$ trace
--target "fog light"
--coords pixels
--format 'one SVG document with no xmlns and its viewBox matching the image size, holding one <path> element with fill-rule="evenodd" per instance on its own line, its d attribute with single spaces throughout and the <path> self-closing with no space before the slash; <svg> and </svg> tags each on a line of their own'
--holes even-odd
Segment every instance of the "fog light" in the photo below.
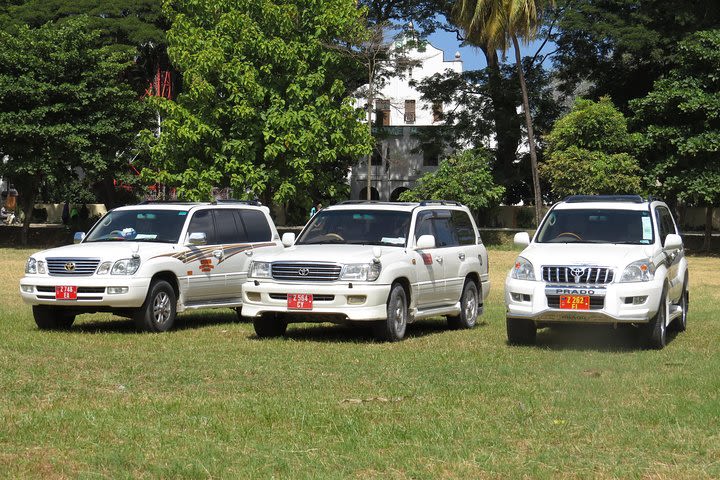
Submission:
<svg viewBox="0 0 720 480">
<path fill-rule="evenodd" d="M 257 292 L 247 292 L 246 294 L 249 301 L 256 302 L 260 302 L 261 300 L 261 294 Z"/>
<path fill-rule="evenodd" d="M 20 287 L 23 293 L 33 293 L 34 289 L 34 286 L 30 285 L 21 285 Z"/>
<path fill-rule="evenodd" d="M 633 298 L 633 304 L 636 305 L 640 305 L 645 303 L 648 297 L 649 296 L 637 296 Z"/>
<path fill-rule="evenodd" d="M 129 289 L 129 287 L 107 287 L 107 293 L 110 294 L 123 294 L 128 293 Z"/>
<path fill-rule="evenodd" d="M 358 305 L 363 304 L 366 302 L 366 298 L 368 298 L 364 295 L 351 295 L 347 297 L 347 303 L 350 305 Z"/>
</svg>

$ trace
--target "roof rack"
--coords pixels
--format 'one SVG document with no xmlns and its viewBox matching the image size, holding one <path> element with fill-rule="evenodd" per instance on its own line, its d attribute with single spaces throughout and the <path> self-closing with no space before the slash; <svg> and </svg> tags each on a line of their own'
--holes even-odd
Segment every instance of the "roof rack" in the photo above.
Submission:
<svg viewBox="0 0 720 480">
<path fill-rule="evenodd" d="M 154 204 L 165 204 L 188 205 L 205 205 L 210 204 L 214 205 L 219 204 L 241 204 L 255 206 L 262 206 L 261 202 L 254 200 L 241 200 L 229 199 L 225 200 L 221 199 L 216 199 L 209 202 L 198 202 L 175 200 L 145 200 L 139 203 L 139 205 Z"/>
<path fill-rule="evenodd" d="M 347 200 L 339 203 L 341 205 L 364 204 L 370 204 L 389 205 L 408 204 L 412 204 L 415 202 L 392 202 L 388 201 L 370 200 Z"/>
<path fill-rule="evenodd" d="M 642 203 L 646 202 L 641 195 L 571 195 L 564 199 L 564 203 L 577 203 L 600 202 L 621 202 Z"/>
<path fill-rule="evenodd" d="M 463 205 L 459 202 L 455 201 L 441 200 L 424 200 L 420 202 L 420 206 L 425 206 L 434 204 L 445 205 L 461 206 Z"/>
<path fill-rule="evenodd" d="M 211 202 L 213 204 L 242 204 L 254 206 L 262 206 L 262 203 L 256 200 L 247 200 L 225 199 L 217 199 Z"/>
<path fill-rule="evenodd" d="M 202 202 L 181 201 L 177 200 L 144 200 L 137 205 L 160 204 L 166 204 L 187 205 L 196 205 Z"/>
</svg>

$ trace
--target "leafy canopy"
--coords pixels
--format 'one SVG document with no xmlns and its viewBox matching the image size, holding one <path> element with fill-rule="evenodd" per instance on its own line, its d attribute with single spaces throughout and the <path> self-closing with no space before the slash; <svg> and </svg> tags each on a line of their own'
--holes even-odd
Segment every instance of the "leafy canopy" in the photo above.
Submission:
<svg viewBox="0 0 720 480">
<path fill-rule="evenodd" d="M 162 133 L 152 145 L 150 167 L 142 172 L 152 180 L 178 187 L 178 196 L 190 199 L 208 199 L 213 187 L 232 187 L 236 198 L 262 196 L 265 201 L 284 202 L 303 195 L 310 186 L 332 186 L 343 183 L 346 168 L 355 156 L 369 153 L 371 144 L 367 130 L 359 121 L 363 113 L 355 111 L 341 75 L 347 57 L 331 45 L 359 42 L 364 32 L 359 11 L 351 0 L 312 1 L 228 0 L 181 0 L 165 2 L 164 9 L 174 24 L 168 33 L 169 53 L 172 62 L 184 75 L 184 92 L 174 101 L 157 101 L 163 116 Z"/>
<path fill-rule="evenodd" d="M 486 150 L 478 148 L 457 153 L 440 162 L 438 169 L 421 177 L 414 188 L 403 192 L 400 196 L 400 201 L 417 201 L 430 198 L 459 201 L 474 210 L 494 206 L 498 204 L 504 192 L 504 187 L 497 185 L 494 181 L 490 168 L 491 154 Z"/>
<path fill-rule="evenodd" d="M 629 133 L 626 118 L 613 104 L 609 98 L 605 97 L 598 102 L 581 99 L 577 100 L 571 112 L 557 121 L 552 131 L 547 137 L 547 154 L 545 163 L 540 166 L 541 173 L 550 183 L 553 194 L 558 198 L 574 194 L 594 194 L 639 193 L 641 189 L 641 171 L 637 160 L 632 153 L 635 149 L 639 140 L 638 136 Z"/>
<path fill-rule="evenodd" d="M 630 102 L 635 114 L 634 121 L 644 136 L 646 164 L 650 185 L 656 185 L 655 190 L 668 199 L 676 199 L 701 205 L 720 205 L 720 30 L 716 29 L 697 33 L 680 43 L 674 67 L 667 76 L 655 82 L 652 90 L 646 97 Z"/>
</svg>

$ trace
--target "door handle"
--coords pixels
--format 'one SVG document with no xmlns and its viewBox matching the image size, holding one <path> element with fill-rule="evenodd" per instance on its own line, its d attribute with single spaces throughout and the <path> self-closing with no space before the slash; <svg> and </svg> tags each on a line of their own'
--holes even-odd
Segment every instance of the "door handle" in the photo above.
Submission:
<svg viewBox="0 0 720 480">
<path fill-rule="evenodd" d="M 213 256 L 219 259 L 222 258 L 223 254 L 223 250 L 219 249 L 212 251 Z"/>
<path fill-rule="evenodd" d="M 436 261 L 440 264 L 444 263 L 443 262 L 443 258 L 441 257 L 436 257 Z"/>
<path fill-rule="evenodd" d="M 465 253 L 460 252 L 458 255 L 458 258 L 462 261 L 464 261 L 466 257 L 465 254 Z"/>
</svg>

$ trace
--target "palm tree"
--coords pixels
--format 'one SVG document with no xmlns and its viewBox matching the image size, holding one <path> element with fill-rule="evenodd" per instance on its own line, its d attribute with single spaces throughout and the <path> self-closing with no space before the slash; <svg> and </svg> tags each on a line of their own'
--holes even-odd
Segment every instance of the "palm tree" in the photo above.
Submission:
<svg viewBox="0 0 720 480">
<path fill-rule="evenodd" d="M 460 0 L 455 5 L 453 12 L 454 21 L 464 30 L 466 39 L 481 48 L 490 51 L 499 50 L 506 52 L 511 44 L 514 50 L 523 101 L 523 107 L 527 131 L 530 154 L 535 204 L 535 213 L 536 225 L 540 224 L 542 209 L 542 197 L 540 187 L 536 151 L 526 83 L 522 66 L 519 39 L 529 42 L 535 38 L 540 19 L 539 14 L 547 5 L 554 5 L 554 0 Z"/>
</svg>

